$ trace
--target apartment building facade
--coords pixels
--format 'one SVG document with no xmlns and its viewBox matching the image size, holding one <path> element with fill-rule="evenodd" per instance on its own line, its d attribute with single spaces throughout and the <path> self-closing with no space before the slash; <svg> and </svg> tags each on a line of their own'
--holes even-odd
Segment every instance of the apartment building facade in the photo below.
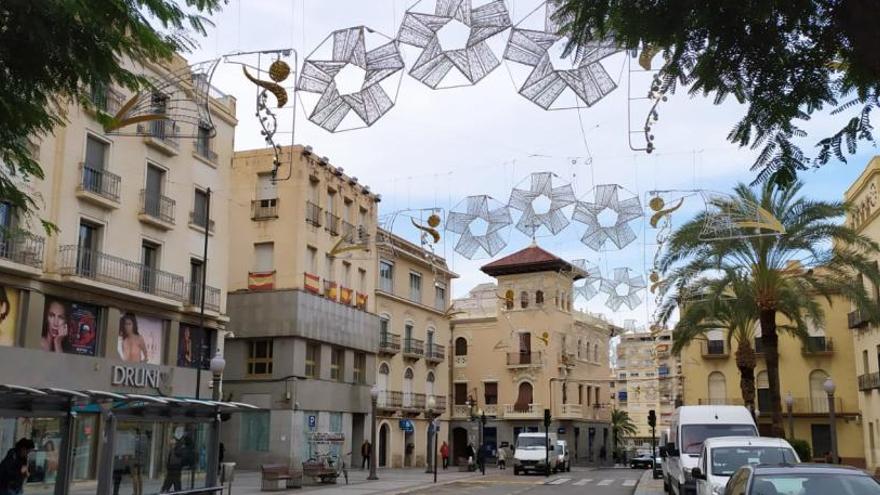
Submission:
<svg viewBox="0 0 880 495">
<path fill-rule="evenodd" d="M 468 296 L 454 301 L 452 335 L 453 343 L 452 374 L 451 441 L 454 462 L 464 458 L 467 444 L 479 445 L 481 416 L 487 417 L 481 440 L 493 451 L 503 444 L 513 445 L 520 432 L 543 431 L 544 408 L 550 409 L 552 417 L 551 429 L 568 442 L 574 458 L 593 463 L 611 462 L 612 447 L 608 379 L 610 374 L 608 344 L 617 328 L 595 316 L 572 310 L 572 283 L 584 275 L 576 267 L 535 245 L 481 267 L 483 272 L 496 278 L 496 283 L 482 284 L 474 288 Z"/>
<path fill-rule="evenodd" d="M 436 419 L 440 426 L 437 436 L 439 444 L 447 440 L 449 415 L 448 403 L 451 334 L 448 313 L 452 280 L 458 276 L 447 268 L 445 259 L 396 235 L 380 230 L 378 241 L 379 282 L 376 288 L 377 313 L 380 319 L 380 340 L 376 381 L 379 394 L 377 405 L 378 427 L 377 461 L 379 467 L 421 467 L 431 463 L 436 451 L 431 421 Z"/>
<path fill-rule="evenodd" d="M 71 105 L 67 110 L 68 122 L 49 135 L 33 138 L 33 152 L 46 176 L 24 184 L 37 200 L 37 212 L 29 218 L 0 201 L 0 372 L 4 383 L 19 386 L 177 397 L 211 397 L 209 359 L 223 347 L 227 259 L 226 237 L 230 235 L 226 212 L 226 191 L 232 157 L 236 99 L 213 92 L 209 101 L 215 136 L 206 122 L 197 138 L 176 137 L 172 131 L 174 120 L 155 120 L 117 136 L 106 133 L 97 118 L 96 108 L 111 114 L 135 95 L 125 88 L 93 88 L 90 108 Z M 60 444 L 59 418 L 5 418 L 0 421 L 0 447 L 5 453 L 19 437 L 29 437 L 36 443 L 36 471 L 29 480 L 51 486 L 58 468 L 52 461 Z M 120 422 L 115 429 L 117 441 L 114 457 L 124 456 L 125 439 L 139 442 L 148 454 L 144 478 L 160 478 L 172 438 L 191 427 L 183 425 Z M 96 409 L 79 411 L 74 426 L 75 446 L 72 471 L 73 483 L 95 480 L 97 462 L 104 454 L 105 417 Z M 184 70 L 188 63 L 179 56 L 161 65 L 150 63 L 131 68 L 148 77 L 160 78 L 169 72 Z M 40 228 L 39 218 L 58 227 L 50 236 Z M 208 219 L 206 189 L 216 191 Z M 207 307 L 203 323 L 198 316 L 202 293 Z M 207 263 L 202 254 L 206 229 L 209 239 Z M 205 435 L 194 434 L 197 443 L 204 447 Z M 207 267 L 207 280 L 203 291 L 202 276 Z"/>
<path fill-rule="evenodd" d="M 614 394 L 613 399 L 616 407 L 627 412 L 637 428 L 637 432 L 631 439 L 633 446 L 642 448 L 651 446 L 652 432 L 647 419 L 650 410 L 654 410 L 657 418 L 656 437 L 668 428 L 678 395 L 677 384 L 678 380 L 677 361 L 671 352 L 672 340 L 671 332 L 667 330 L 654 334 L 647 332 L 634 332 L 621 335 L 616 348 L 616 362 L 613 371 Z"/>
<path fill-rule="evenodd" d="M 858 388 L 858 405 L 862 415 L 862 433 L 865 449 L 865 457 L 867 466 L 872 472 L 880 468 L 880 329 L 868 322 L 866 316 L 851 307 L 848 316 L 848 326 L 851 331 L 855 364 L 856 381 Z M 880 156 L 875 156 L 869 162 L 863 171 L 845 193 L 844 200 L 853 207 L 846 217 L 846 223 L 860 233 L 876 241 L 880 241 L 880 231 L 878 191 L 880 187 Z M 880 289 L 871 286 L 870 282 L 862 280 L 874 301 L 880 301 Z"/>
<path fill-rule="evenodd" d="M 783 332 L 779 337 L 780 389 L 786 435 L 791 436 L 789 417 L 794 428 L 793 437 L 807 441 L 815 458 L 822 459 L 831 451 L 831 426 L 829 420 L 829 399 L 823 387 L 827 378 L 831 377 L 836 386 L 835 396 L 836 426 L 838 451 L 843 463 L 864 467 L 866 462 L 862 432 L 863 417 L 860 409 L 858 388 L 855 378 L 857 365 L 854 359 L 854 346 L 848 323 L 849 302 L 835 297 L 831 306 L 824 300 L 819 301 L 825 313 L 824 325 L 810 325 L 808 344 Z M 729 347 L 723 330 L 712 330 L 707 335 L 707 339 L 695 341 L 683 349 L 679 357 L 682 372 L 683 400 L 685 405 L 704 404 L 744 405 L 740 390 L 740 377 L 735 361 L 736 341 Z M 769 383 L 763 353 L 759 326 L 752 344 L 757 356 L 755 374 L 757 393 L 756 416 L 761 434 L 769 434 Z M 785 398 L 791 396 L 791 412 L 789 416 Z"/>
<path fill-rule="evenodd" d="M 277 462 L 297 466 L 315 455 L 352 453 L 346 464 L 359 463 L 361 442 L 370 437 L 371 387 L 375 382 L 376 352 L 379 346 L 379 319 L 375 314 L 375 286 L 377 278 L 376 231 L 379 196 L 308 147 L 294 146 L 282 149 L 282 166 L 273 177 L 274 157 L 271 149 L 236 152 L 232 167 L 230 221 L 236 233 L 230 237 L 228 327 L 235 337 L 227 341 L 224 386 L 232 398 L 262 407 L 266 410 L 233 418 L 224 438 L 228 458 L 245 468 L 258 468 L 260 464 Z M 316 440 L 329 436 L 345 441 L 330 447 Z"/>
</svg>

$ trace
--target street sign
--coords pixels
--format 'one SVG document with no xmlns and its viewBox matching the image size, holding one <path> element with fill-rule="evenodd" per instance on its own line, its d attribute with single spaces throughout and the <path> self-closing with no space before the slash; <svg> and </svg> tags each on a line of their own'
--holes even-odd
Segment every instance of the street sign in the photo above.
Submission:
<svg viewBox="0 0 880 495">
<path fill-rule="evenodd" d="M 308 425 L 310 429 L 315 429 L 317 425 L 317 419 L 316 415 L 309 415 L 308 418 Z"/>
</svg>

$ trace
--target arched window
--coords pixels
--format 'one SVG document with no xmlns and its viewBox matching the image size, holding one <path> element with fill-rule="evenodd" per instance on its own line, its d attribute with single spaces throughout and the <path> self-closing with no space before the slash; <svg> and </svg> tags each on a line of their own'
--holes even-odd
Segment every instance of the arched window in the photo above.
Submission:
<svg viewBox="0 0 880 495">
<path fill-rule="evenodd" d="M 505 305 L 506 309 L 511 310 L 513 309 L 514 305 L 514 294 L 513 290 L 507 290 L 505 294 Z"/>
<path fill-rule="evenodd" d="M 426 379 L 426 388 L 425 392 L 427 397 L 434 396 L 434 387 L 435 377 L 433 372 L 428 372 Z"/>
<path fill-rule="evenodd" d="M 533 386 L 528 382 L 523 382 L 519 384 L 517 400 L 514 405 L 514 410 L 517 412 L 528 412 L 533 401 Z"/>
<path fill-rule="evenodd" d="M 388 364 L 383 362 L 381 364 L 379 368 L 379 373 L 385 375 L 389 375 L 390 373 L 390 368 Z"/>
<path fill-rule="evenodd" d="M 379 400 L 383 402 L 379 403 L 384 405 L 384 401 L 388 398 L 386 392 L 388 388 L 388 379 L 390 372 L 390 368 L 388 364 L 383 362 L 379 367 L 379 374 L 377 382 L 377 388 L 380 393 Z"/>
<path fill-rule="evenodd" d="M 726 380 L 724 374 L 719 371 L 714 371 L 708 375 L 708 395 L 709 403 L 713 405 L 722 405 L 726 403 L 727 394 L 726 389 Z"/>
<path fill-rule="evenodd" d="M 525 309 L 526 308 L 527 308 L 529 303 L 529 299 L 528 292 L 524 291 L 523 290 L 520 294 L 520 300 L 521 308 Z"/>
<path fill-rule="evenodd" d="M 412 385 L 414 374 L 412 368 L 407 368 L 405 371 L 403 383 L 403 407 L 412 407 L 414 404 L 414 397 Z"/>
<path fill-rule="evenodd" d="M 455 339 L 454 351 L 456 356 L 467 356 L 468 351 L 468 347 L 467 340 L 463 337 L 459 337 Z"/>
<path fill-rule="evenodd" d="M 537 290 L 535 296 L 535 301 L 536 305 L 541 306 L 544 304 L 544 295 L 543 291 L 539 290 Z"/>
<path fill-rule="evenodd" d="M 828 374 L 821 369 L 812 371 L 809 376 L 810 386 L 811 413 L 829 413 L 827 394 L 824 389 L 824 384 L 828 377 Z"/>
</svg>

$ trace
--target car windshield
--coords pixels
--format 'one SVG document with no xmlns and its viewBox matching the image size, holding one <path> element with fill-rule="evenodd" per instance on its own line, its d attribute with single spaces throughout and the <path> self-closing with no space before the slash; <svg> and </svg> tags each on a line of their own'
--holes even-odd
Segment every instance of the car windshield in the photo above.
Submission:
<svg viewBox="0 0 880 495">
<path fill-rule="evenodd" d="M 792 449 L 785 447 L 770 447 L 748 446 L 746 447 L 716 447 L 711 450 L 711 474 L 717 476 L 730 476 L 739 468 L 748 464 L 794 464 L 798 462 Z"/>
<path fill-rule="evenodd" d="M 516 449 L 540 449 L 545 448 L 546 444 L 545 438 L 539 437 L 526 437 L 520 436 L 517 440 Z"/>
<path fill-rule="evenodd" d="M 753 425 L 734 425 L 713 424 L 709 425 L 690 425 L 682 426 L 682 433 L 681 452 L 689 454 L 699 454 L 704 441 L 708 438 L 734 436 L 757 436 L 757 431 Z"/>
<path fill-rule="evenodd" d="M 754 495 L 875 495 L 880 494 L 880 485 L 870 477 L 861 475 L 847 475 L 819 473 L 810 474 L 772 475 L 759 475 L 754 478 L 749 494 Z"/>
</svg>

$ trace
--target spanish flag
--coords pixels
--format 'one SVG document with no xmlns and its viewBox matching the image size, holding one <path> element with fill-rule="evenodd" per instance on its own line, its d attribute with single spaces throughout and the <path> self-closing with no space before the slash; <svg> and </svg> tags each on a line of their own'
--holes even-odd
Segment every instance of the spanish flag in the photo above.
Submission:
<svg viewBox="0 0 880 495">
<path fill-rule="evenodd" d="M 270 272 L 250 272 L 248 278 L 248 290 L 270 290 L 274 288 L 274 280 L 275 270 Z"/>
<path fill-rule="evenodd" d="M 345 287 L 341 287 L 340 292 L 340 302 L 347 305 L 351 305 L 352 301 L 352 289 L 347 288 Z"/>
<path fill-rule="evenodd" d="M 368 295 L 358 292 L 356 296 L 356 304 L 358 308 L 362 310 L 366 310 L 367 304 Z"/>
<path fill-rule="evenodd" d="M 333 300 L 337 300 L 337 283 L 330 281 L 325 280 L 324 285 L 324 296 L 329 299 Z"/>
<path fill-rule="evenodd" d="M 304 289 L 309 292 L 316 294 L 320 294 L 320 277 L 309 273 L 304 273 Z"/>
</svg>

